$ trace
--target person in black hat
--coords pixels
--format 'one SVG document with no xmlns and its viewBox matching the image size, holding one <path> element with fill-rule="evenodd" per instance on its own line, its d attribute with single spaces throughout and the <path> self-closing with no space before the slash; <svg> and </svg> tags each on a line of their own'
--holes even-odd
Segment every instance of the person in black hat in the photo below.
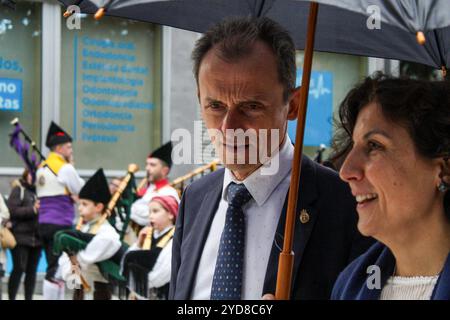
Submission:
<svg viewBox="0 0 450 320">
<path fill-rule="evenodd" d="M 76 254 L 76 259 L 80 270 L 88 282 L 90 286 L 94 288 L 93 296 L 94 300 L 107 300 L 111 299 L 111 291 L 107 280 L 100 271 L 96 263 L 110 259 L 118 252 L 121 247 L 120 236 L 110 224 L 107 220 L 101 220 L 103 214 L 111 198 L 111 196 L 106 178 L 102 169 L 99 169 L 86 183 L 80 192 L 79 196 L 78 209 L 83 222 L 81 229 L 81 233 L 96 234 L 89 240 L 85 249 L 80 251 Z M 73 266 L 68 256 L 65 252 L 59 260 L 59 263 L 63 279 L 67 281 L 73 273 Z M 69 231 L 70 235 L 80 238 L 79 234 Z"/>
<path fill-rule="evenodd" d="M 53 239 L 56 232 L 72 227 L 75 216 L 74 199 L 78 194 L 84 182 L 80 177 L 71 162 L 73 156 L 72 141 L 72 137 L 55 123 L 51 122 L 46 139 L 46 145 L 51 151 L 46 159 L 40 166 L 36 174 L 36 190 L 37 196 L 40 202 L 39 221 L 39 231 L 46 256 L 48 266 L 43 286 L 43 291 L 44 299 L 49 299 L 53 300 L 62 298 L 64 288 L 63 284 L 55 275 L 57 268 L 58 256 L 54 255 L 53 250 Z"/>
<path fill-rule="evenodd" d="M 148 225 L 150 221 L 149 214 L 149 206 L 150 202 L 154 196 L 172 196 L 179 201 L 179 195 L 175 188 L 171 187 L 167 178 L 169 174 L 172 163 L 171 155 L 172 151 L 172 142 L 168 142 L 157 149 L 150 153 L 146 161 L 146 166 L 148 185 L 145 191 L 140 190 L 141 198 L 134 202 L 131 208 L 131 220 L 141 228 Z"/>
</svg>

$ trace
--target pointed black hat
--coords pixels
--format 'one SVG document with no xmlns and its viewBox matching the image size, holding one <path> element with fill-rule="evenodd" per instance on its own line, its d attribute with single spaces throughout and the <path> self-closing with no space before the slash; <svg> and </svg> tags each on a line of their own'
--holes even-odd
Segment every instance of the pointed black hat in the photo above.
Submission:
<svg viewBox="0 0 450 320">
<path fill-rule="evenodd" d="M 172 143 L 170 140 L 169 142 L 163 145 L 149 154 L 148 158 L 157 158 L 167 163 L 170 168 L 172 165 L 172 160 L 171 156 L 172 152 Z"/>
<path fill-rule="evenodd" d="M 111 194 L 108 185 L 107 180 L 102 169 L 101 168 L 88 180 L 80 191 L 79 196 L 80 199 L 85 199 L 93 201 L 96 203 L 102 203 L 106 205 L 108 204 L 111 198 Z"/>
<path fill-rule="evenodd" d="M 72 137 L 60 127 L 55 123 L 52 121 L 48 130 L 46 141 L 46 145 L 49 149 L 57 145 L 62 144 L 69 142 L 72 142 Z"/>
</svg>

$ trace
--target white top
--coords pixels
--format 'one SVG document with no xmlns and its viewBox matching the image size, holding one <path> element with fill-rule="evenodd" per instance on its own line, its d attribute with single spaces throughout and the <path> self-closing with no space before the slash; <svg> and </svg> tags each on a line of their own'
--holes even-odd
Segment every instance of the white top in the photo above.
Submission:
<svg viewBox="0 0 450 320">
<path fill-rule="evenodd" d="M 66 163 L 60 169 L 56 176 L 47 166 L 42 167 L 37 170 L 37 197 L 47 197 L 63 195 L 67 195 L 67 191 L 71 194 L 78 195 L 85 182 L 78 174 L 76 170 L 72 164 Z"/>
<path fill-rule="evenodd" d="M 243 181 L 237 181 L 230 170 L 225 169 L 222 195 L 217 212 L 216 212 L 201 256 L 191 299 L 210 299 L 211 290 L 221 235 L 225 224 L 226 211 L 228 207 L 227 194 L 227 187 L 232 182 L 244 184 L 253 198 L 243 208 L 247 223 L 246 228 L 246 237 L 242 292 L 241 298 L 246 300 L 253 299 L 261 299 L 266 271 L 275 233 L 289 187 L 294 148 L 287 134 L 279 153 L 274 155 L 271 159 Z M 271 165 L 278 170 L 267 174 Z"/>
<path fill-rule="evenodd" d="M 59 171 L 58 174 L 58 181 L 67 187 L 67 188 L 71 194 L 78 195 L 81 189 L 84 185 L 85 181 L 81 178 L 76 170 L 72 164 L 68 163 L 64 165 L 63 165 Z"/>
<path fill-rule="evenodd" d="M 380 300 L 430 300 L 435 286 L 437 282 L 439 275 L 434 276 L 422 277 L 408 277 L 392 276 L 388 279 L 386 284 L 383 288 L 380 296 Z"/>
<path fill-rule="evenodd" d="M 143 197 L 137 200 L 132 204 L 131 209 L 130 219 L 142 226 L 147 226 L 150 221 L 149 215 L 150 215 L 149 209 L 149 205 L 151 201 L 154 196 L 173 196 L 177 200 L 178 204 L 180 201 L 178 193 L 174 187 L 167 185 L 157 190 L 155 185 L 151 184 L 146 191 Z"/>
<path fill-rule="evenodd" d="M 120 236 L 110 224 L 106 220 L 100 227 L 94 237 L 88 244 L 84 250 L 78 252 L 77 257 L 82 272 L 86 279 L 92 286 L 93 281 L 102 282 L 107 282 L 107 280 L 103 277 L 95 263 L 110 259 L 121 247 Z M 62 277 L 66 281 L 71 274 L 71 263 L 69 258 L 65 252 L 59 259 L 59 265 Z M 83 225 L 81 229 L 82 232 L 88 232 L 91 227 L 97 222 L 93 221 L 94 222 Z"/>
</svg>

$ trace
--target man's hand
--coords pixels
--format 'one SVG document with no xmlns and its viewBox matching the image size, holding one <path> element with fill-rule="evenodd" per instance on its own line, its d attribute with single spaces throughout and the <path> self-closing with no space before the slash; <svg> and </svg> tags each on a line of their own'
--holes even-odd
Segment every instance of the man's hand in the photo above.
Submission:
<svg viewBox="0 0 450 320">
<path fill-rule="evenodd" d="M 262 300 L 275 300 L 275 295 L 271 294 L 266 294 L 262 296 Z"/>
</svg>

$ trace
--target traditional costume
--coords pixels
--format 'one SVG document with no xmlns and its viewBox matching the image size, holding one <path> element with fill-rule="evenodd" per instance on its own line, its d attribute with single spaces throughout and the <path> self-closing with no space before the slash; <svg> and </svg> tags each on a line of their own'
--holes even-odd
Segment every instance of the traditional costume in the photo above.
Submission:
<svg viewBox="0 0 450 320">
<path fill-rule="evenodd" d="M 154 196 L 173 196 L 179 203 L 179 196 L 177 190 L 170 185 L 168 179 L 163 179 L 156 181 L 148 185 L 148 186 L 144 193 L 143 190 L 139 190 L 143 197 L 134 202 L 131 208 L 131 220 L 141 227 L 145 226 L 149 224 L 149 209 L 148 207 L 150 202 Z M 172 154 L 172 143 L 168 142 L 148 155 L 148 158 L 157 158 L 165 162 L 170 168 L 172 165 L 171 152 Z"/>
<path fill-rule="evenodd" d="M 122 272 L 127 280 L 127 288 L 139 299 L 147 299 L 154 300 L 167 299 L 170 279 L 171 265 L 172 240 L 175 229 L 173 225 L 159 231 L 152 227 L 149 239 L 151 243 L 144 243 L 144 246 L 148 246 L 145 251 L 138 247 L 137 243 L 132 246 L 123 258 L 122 267 Z M 170 196 L 155 196 L 152 201 L 157 201 L 171 214 L 176 217 L 178 210 L 178 200 Z"/>
<path fill-rule="evenodd" d="M 98 300 L 111 299 L 111 289 L 106 278 L 99 269 L 97 263 L 113 258 L 117 253 L 117 264 L 120 260 L 121 255 L 120 251 L 122 246 L 119 235 L 106 219 L 97 227 L 101 216 L 96 219 L 88 222 L 82 225 L 81 230 L 72 230 L 62 232 L 66 235 L 78 239 L 83 243 L 87 243 L 84 249 L 77 252 L 70 252 L 71 250 L 65 250 L 68 254 L 64 253 L 59 260 L 62 276 L 65 281 L 70 280 L 73 275 L 73 265 L 68 255 L 75 255 L 81 271 L 81 275 L 84 276 L 89 286 L 94 288 L 94 300 Z M 111 198 L 107 182 L 102 169 L 100 169 L 94 175 L 85 185 L 81 190 L 79 196 L 80 199 L 87 199 L 97 203 L 103 203 L 106 207 Z M 82 290 L 76 291 L 74 298 L 79 299 L 83 298 Z M 92 234 L 93 230 L 97 230 L 95 234 Z"/>
<path fill-rule="evenodd" d="M 59 299 L 62 294 L 63 288 L 55 276 L 57 266 L 58 256 L 53 255 L 53 239 L 56 232 L 72 227 L 75 215 L 75 210 L 72 195 L 77 195 L 84 183 L 76 171 L 73 165 L 68 162 L 63 156 L 55 152 L 50 152 L 46 160 L 41 163 L 36 174 L 36 188 L 37 196 L 40 200 L 39 219 L 39 228 L 40 234 L 46 254 L 47 262 L 48 266 L 44 282 L 43 294 L 45 299 Z M 46 145 L 50 149 L 58 145 L 72 142 L 71 136 L 52 121 L 47 134 Z"/>
</svg>

